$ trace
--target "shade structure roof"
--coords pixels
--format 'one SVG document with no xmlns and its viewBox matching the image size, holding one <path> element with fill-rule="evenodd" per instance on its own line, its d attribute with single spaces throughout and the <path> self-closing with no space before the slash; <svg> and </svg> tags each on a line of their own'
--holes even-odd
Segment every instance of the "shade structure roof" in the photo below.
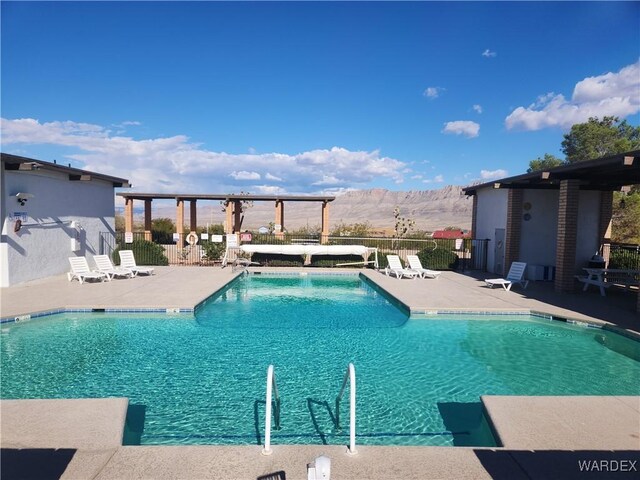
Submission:
<svg viewBox="0 0 640 480">
<path fill-rule="evenodd" d="M 336 199 L 334 196 L 317 196 L 295 195 L 265 195 L 243 194 L 196 194 L 178 193 L 174 194 L 162 193 L 147 193 L 121 192 L 116 195 L 126 198 L 136 200 L 170 199 L 191 200 L 205 200 L 240 201 L 244 200 L 249 201 L 287 201 L 330 202 Z"/>
<path fill-rule="evenodd" d="M 585 190 L 600 190 L 604 191 L 617 190 L 624 186 L 640 184 L 640 150 L 628 152 L 592 160 L 585 161 L 548 169 L 505 178 L 467 187 L 462 190 L 468 195 L 474 195 L 477 190 L 485 188 L 558 189 L 561 181 L 571 179 L 579 181 L 580 189 Z"/>
</svg>

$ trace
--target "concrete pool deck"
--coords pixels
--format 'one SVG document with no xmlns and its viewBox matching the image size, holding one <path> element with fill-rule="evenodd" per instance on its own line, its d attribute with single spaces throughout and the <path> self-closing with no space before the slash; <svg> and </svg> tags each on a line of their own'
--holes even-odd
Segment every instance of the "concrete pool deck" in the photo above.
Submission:
<svg viewBox="0 0 640 480">
<path fill-rule="evenodd" d="M 423 479 L 449 478 L 472 479 L 497 478 L 511 479 L 552 478 L 577 478 L 580 474 L 578 461 L 610 460 L 640 463 L 640 442 L 638 427 L 640 397 L 550 397 L 484 396 L 482 400 L 504 447 L 498 448 L 450 447 L 389 447 L 357 446 L 357 455 L 348 455 L 346 447 L 322 445 L 312 446 L 273 445 L 273 455 L 263 456 L 259 446 L 121 446 L 118 441 L 124 431 L 126 398 L 100 399 L 1 401 L 2 467 L 7 478 L 124 479 L 160 478 L 213 479 L 306 479 L 306 465 L 321 455 L 330 456 L 333 479 L 376 479 L 380 478 Z"/>
<path fill-rule="evenodd" d="M 32 478 L 44 477 L 116 479 L 127 478 L 306 479 L 306 465 L 319 455 L 328 455 L 332 461 L 332 479 L 400 478 L 407 479 L 449 478 L 580 478 L 579 461 L 635 461 L 635 476 L 640 468 L 640 397 L 489 397 L 482 398 L 487 413 L 503 444 L 503 448 L 439 447 L 359 447 L 357 456 L 348 456 L 343 446 L 273 446 L 273 456 L 261 456 L 259 446 L 122 446 L 113 444 L 113 433 L 122 428 L 122 399 L 40 400 L 36 409 L 30 401 L 1 401 L 0 418 L 3 477 L 17 471 L 19 478 L 31 468 L 50 468 L 49 472 L 36 471 Z M 591 291 L 565 295 L 555 294 L 548 283 L 533 283 L 525 290 L 487 289 L 479 276 L 444 272 L 439 279 L 398 280 L 370 270 L 341 270 L 353 273 L 361 273 L 417 313 L 476 311 L 515 312 L 533 311 L 622 329 L 630 335 L 640 333 L 640 317 L 635 311 L 635 295 L 621 292 L 602 297 Z M 156 267 L 156 275 L 95 284 L 70 282 L 63 275 L 1 290 L 0 319 L 45 311 L 102 308 L 137 309 L 153 308 L 190 310 L 241 273 L 229 269 L 198 267 Z M 104 414 L 96 415 L 96 405 L 84 404 L 93 401 L 116 402 L 100 408 Z M 73 402 L 64 406 L 50 402 Z M 603 478 L 593 471 L 590 477 Z M 305 269 L 309 273 L 321 270 Z"/>
</svg>

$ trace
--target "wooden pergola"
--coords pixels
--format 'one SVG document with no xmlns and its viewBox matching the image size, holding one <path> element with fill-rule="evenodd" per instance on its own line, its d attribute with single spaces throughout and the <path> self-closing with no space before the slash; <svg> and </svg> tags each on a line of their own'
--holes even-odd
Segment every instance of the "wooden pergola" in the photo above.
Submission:
<svg viewBox="0 0 640 480">
<path fill-rule="evenodd" d="M 186 201 L 190 202 L 190 219 L 189 226 L 190 232 L 195 232 L 197 224 L 197 214 L 196 207 L 197 201 L 220 201 L 224 203 L 226 216 L 225 232 L 230 234 L 239 232 L 241 227 L 243 202 L 260 201 L 275 202 L 275 232 L 277 236 L 284 236 L 285 214 L 284 202 L 318 202 L 322 203 L 321 218 L 321 229 L 322 243 L 325 243 L 329 233 L 329 203 L 336 198 L 332 196 L 272 195 L 233 194 L 175 194 L 153 193 L 117 193 L 117 195 L 125 199 L 125 232 L 133 232 L 133 204 L 135 200 L 144 201 L 144 225 L 145 239 L 150 240 L 152 220 L 151 209 L 152 201 L 156 199 L 169 200 L 176 200 L 176 233 L 184 235 L 184 206 Z"/>
</svg>

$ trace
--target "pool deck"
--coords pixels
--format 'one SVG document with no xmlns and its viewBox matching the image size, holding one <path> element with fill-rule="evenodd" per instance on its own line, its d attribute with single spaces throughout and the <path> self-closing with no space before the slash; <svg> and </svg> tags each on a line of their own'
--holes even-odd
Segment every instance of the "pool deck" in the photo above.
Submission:
<svg viewBox="0 0 640 480">
<path fill-rule="evenodd" d="M 259 446 L 122 446 L 115 440 L 122 435 L 125 399 L 43 400 L 1 400 L 0 417 L 3 477 L 91 479 L 151 478 L 220 479 L 306 479 L 306 465 L 323 453 L 332 459 L 332 479 L 527 478 L 580 478 L 579 461 L 600 461 L 598 465 L 617 466 L 616 476 L 636 475 L 640 468 L 640 397 L 551 397 L 484 396 L 482 402 L 503 448 L 441 447 L 359 447 L 357 456 L 347 455 L 345 446 L 273 446 L 273 455 L 261 456 Z M 430 315 L 447 312 L 537 312 L 607 326 L 634 336 L 640 332 L 640 316 L 635 311 L 635 294 L 613 292 L 602 298 L 595 290 L 566 295 L 556 294 L 548 283 L 533 283 L 524 291 L 515 286 L 512 292 L 486 288 L 478 275 L 444 272 L 439 279 L 398 280 L 370 270 L 360 271 L 415 313 Z M 70 282 L 62 275 L 1 290 L 0 318 L 7 319 L 21 315 L 70 309 L 191 309 L 240 274 L 227 269 L 198 267 L 157 267 L 156 275 L 95 284 Z M 588 477 L 605 478 L 613 472 L 588 473 Z"/>
</svg>

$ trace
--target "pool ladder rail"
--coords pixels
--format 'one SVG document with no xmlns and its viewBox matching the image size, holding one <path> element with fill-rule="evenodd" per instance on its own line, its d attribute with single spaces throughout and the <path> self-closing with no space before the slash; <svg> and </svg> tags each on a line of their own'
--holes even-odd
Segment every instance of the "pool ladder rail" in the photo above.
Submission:
<svg viewBox="0 0 640 480">
<path fill-rule="evenodd" d="M 265 437 L 265 443 L 262 452 L 263 455 L 271 455 L 273 452 L 271 448 L 271 425 L 272 401 L 273 393 L 275 393 L 275 408 L 273 412 L 274 421 L 276 430 L 280 430 L 280 412 L 281 408 L 280 397 L 278 392 L 275 374 L 273 365 L 269 365 L 267 372 L 266 397 Z"/>
<path fill-rule="evenodd" d="M 281 405 L 273 365 L 269 365 L 267 372 L 266 395 L 265 436 L 265 440 L 264 447 L 262 451 L 262 455 L 270 455 L 274 452 L 271 448 L 271 422 L 273 398 L 275 393 L 275 407 L 273 410 L 273 416 L 276 430 L 280 430 L 280 415 Z M 347 453 L 351 455 L 357 454 L 356 445 L 356 381 L 355 368 L 353 364 L 349 362 L 342 384 L 340 391 L 335 401 L 336 409 L 336 431 L 340 432 L 340 404 L 348 382 L 350 384 L 350 440 Z"/>
<path fill-rule="evenodd" d="M 340 422 L 340 405 L 347 383 L 350 383 L 350 442 L 347 454 L 353 455 L 357 454 L 356 445 L 356 394 L 356 379 L 354 364 L 350 362 L 346 371 L 340 391 L 335 401 L 336 411 L 336 427 L 337 431 L 341 431 Z"/>
</svg>

